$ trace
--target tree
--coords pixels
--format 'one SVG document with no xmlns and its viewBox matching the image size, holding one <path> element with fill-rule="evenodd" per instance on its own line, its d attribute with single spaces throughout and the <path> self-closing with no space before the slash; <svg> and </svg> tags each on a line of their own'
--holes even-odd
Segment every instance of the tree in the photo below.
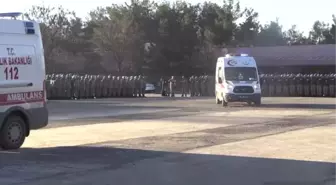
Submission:
<svg viewBox="0 0 336 185">
<path fill-rule="evenodd" d="M 56 66 L 55 60 L 63 60 L 56 56 L 61 53 L 73 58 L 77 57 L 87 62 L 77 64 L 86 66 L 85 70 L 90 70 L 94 68 L 98 71 L 117 71 L 121 73 L 130 72 L 134 74 L 153 73 L 160 75 L 185 74 L 200 73 L 213 70 L 213 65 L 208 65 L 218 57 L 214 55 L 215 48 L 231 47 L 264 46 L 315 44 L 335 44 L 335 30 L 336 18 L 333 14 L 333 24 L 329 25 L 319 21 L 314 22 L 309 38 L 304 37 L 294 24 L 289 30 L 284 31 L 278 20 L 273 21 L 265 25 L 260 25 L 258 18 L 258 12 L 251 8 L 242 10 L 238 1 L 230 0 L 224 0 L 222 4 L 207 2 L 201 4 L 193 5 L 184 1 L 156 3 L 151 0 L 131 0 L 130 3 L 100 7 L 90 13 L 90 20 L 84 21 L 71 12 L 60 7 L 55 8 L 42 6 L 35 6 L 25 15 L 30 19 L 40 21 L 48 73 Z M 104 66 L 101 66 L 100 57 L 104 57 Z"/>
<path fill-rule="evenodd" d="M 308 44 L 310 43 L 309 39 L 304 36 L 303 37 L 303 32 L 302 32 L 298 30 L 296 25 L 292 25 L 292 27 L 288 30 L 285 33 L 285 38 L 287 42 L 287 44 L 292 45 L 299 45 Z"/>
<path fill-rule="evenodd" d="M 65 47 L 67 45 L 62 44 L 64 40 L 66 40 L 71 32 L 71 20 L 77 19 L 74 13 L 64 9 L 61 6 L 57 8 L 42 6 L 34 6 L 24 15 L 30 20 L 34 20 L 40 23 L 41 32 L 43 40 L 44 49 L 45 57 L 47 64 L 52 62 L 54 56 L 59 54 Z M 47 69 L 48 71 L 48 64 Z"/>
<path fill-rule="evenodd" d="M 235 22 L 242 16 L 242 12 L 240 10 L 240 6 L 239 2 L 235 2 L 232 0 L 224 1 L 224 3 L 221 7 L 215 3 L 211 3 L 207 2 L 203 4 L 199 17 L 200 37 L 203 41 L 203 43 L 210 43 L 215 46 L 220 47 L 228 45 L 232 42 L 235 29 L 236 31 L 237 26 Z"/>
<path fill-rule="evenodd" d="M 256 39 L 260 28 L 260 25 L 258 21 L 258 13 L 256 12 L 252 9 L 245 9 L 243 16 L 245 20 L 241 23 L 240 23 L 239 27 L 235 30 L 235 39 L 238 43 L 238 45 L 243 46 L 249 46 L 254 45 Z"/>
<path fill-rule="evenodd" d="M 188 67 L 193 67 L 191 57 L 199 44 L 197 34 L 198 26 L 197 28 L 198 9 L 198 5 L 194 5 L 188 4 L 184 2 L 176 2 L 171 5 L 167 3 L 158 4 L 155 13 L 155 19 L 158 24 L 158 33 L 159 35 L 155 41 L 155 45 L 156 55 L 157 58 L 150 63 L 151 68 L 162 73 L 173 72 L 177 74 L 187 70 Z"/>
<path fill-rule="evenodd" d="M 310 30 L 310 35 L 313 42 L 313 43 L 318 44 L 329 44 L 334 43 L 332 34 L 330 32 L 330 28 L 328 24 L 320 21 L 315 21 L 313 25 L 311 32 Z"/>
<path fill-rule="evenodd" d="M 73 54 L 80 52 L 89 47 L 90 44 L 85 39 L 81 38 L 83 23 L 80 18 L 76 17 L 75 13 L 65 9 L 61 6 L 57 7 L 57 8 L 45 6 L 34 6 L 24 15 L 30 20 L 34 20 L 39 21 L 40 25 L 44 48 L 44 52 L 45 58 L 47 65 L 47 71 L 51 71 L 55 70 L 55 57 L 59 55 L 65 55 L 69 52 Z"/>
<path fill-rule="evenodd" d="M 130 16 L 125 7 L 117 5 L 113 5 L 104 9 L 99 10 L 96 15 L 98 15 L 105 12 L 102 17 L 96 16 L 100 18 L 98 19 L 92 18 L 92 20 L 96 20 L 95 23 L 98 26 L 94 28 L 93 41 L 101 52 L 108 52 L 112 54 L 114 62 L 118 63 L 117 64 L 117 71 L 122 72 L 123 68 L 123 64 L 128 56 L 132 53 L 131 50 L 134 41 L 137 37 L 137 27 L 133 24 Z"/>
<path fill-rule="evenodd" d="M 148 0 L 132 0 L 130 4 L 125 4 L 126 7 L 130 14 L 132 18 L 132 25 L 138 28 L 138 38 L 137 36 L 133 43 L 132 56 L 132 71 L 138 74 L 142 74 L 144 69 L 145 68 L 149 67 L 148 64 L 153 57 L 150 50 L 152 50 L 159 36 L 158 31 L 158 22 L 154 19 L 155 13 L 153 10 L 155 7 L 155 3 Z"/>
<path fill-rule="evenodd" d="M 283 30 L 282 32 L 282 27 L 279 23 L 278 19 L 275 21 L 271 21 L 270 23 L 263 26 L 262 26 L 257 38 L 256 44 L 260 46 L 272 46 L 285 45 L 286 43 L 286 39 L 285 41 Z"/>
</svg>

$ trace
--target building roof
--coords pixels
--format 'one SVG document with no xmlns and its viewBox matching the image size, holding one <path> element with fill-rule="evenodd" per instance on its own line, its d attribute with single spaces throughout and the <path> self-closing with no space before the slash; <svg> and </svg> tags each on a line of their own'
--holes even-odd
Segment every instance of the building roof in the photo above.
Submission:
<svg viewBox="0 0 336 185">
<path fill-rule="evenodd" d="M 336 65 L 335 57 L 336 49 L 335 45 L 301 45 L 297 46 L 286 46 L 264 47 L 256 47 L 234 48 L 228 48 L 226 52 L 225 49 L 220 49 L 220 51 L 217 51 L 216 54 L 223 55 L 227 52 L 234 53 L 244 53 L 248 54 L 256 59 L 258 65 L 267 66 L 292 66 L 297 65 L 301 66 L 306 65 Z"/>
</svg>

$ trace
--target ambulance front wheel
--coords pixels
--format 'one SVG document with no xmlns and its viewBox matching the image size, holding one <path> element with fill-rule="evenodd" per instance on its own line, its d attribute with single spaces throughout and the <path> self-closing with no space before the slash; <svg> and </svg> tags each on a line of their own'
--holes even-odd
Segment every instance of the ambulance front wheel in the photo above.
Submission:
<svg viewBox="0 0 336 185">
<path fill-rule="evenodd" d="M 0 131 L 0 148 L 4 148 L 2 149 L 7 150 L 19 149 L 23 144 L 25 140 L 27 131 L 26 130 L 27 128 L 24 120 L 18 115 L 13 114 L 7 117 L 4 122 Z"/>
</svg>

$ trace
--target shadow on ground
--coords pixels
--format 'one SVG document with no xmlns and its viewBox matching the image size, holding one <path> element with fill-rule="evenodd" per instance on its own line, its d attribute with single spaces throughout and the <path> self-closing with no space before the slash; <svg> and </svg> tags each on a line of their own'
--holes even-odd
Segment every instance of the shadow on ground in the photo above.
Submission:
<svg viewBox="0 0 336 185">
<path fill-rule="evenodd" d="M 93 146 L 75 146 L 73 147 L 59 147 L 43 149 L 23 148 L 16 152 L 8 152 L 0 151 L 0 184 L 5 185 L 10 185 L 11 183 L 34 184 L 34 185 L 47 184 L 51 185 L 55 184 L 60 185 L 68 179 L 71 185 L 79 185 L 97 184 L 97 180 L 101 184 L 119 184 L 136 185 L 140 184 L 153 185 L 166 185 L 170 184 L 179 185 L 203 185 L 207 184 L 216 185 L 221 185 L 225 184 L 234 185 L 303 185 L 322 185 L 335 176 L 335 163 L 288 160 L 218 155 L 194 154 L 129 149 Z"/>
<path fill-rule="evenodd" d="M 309 103 L 304 104 L 288 103 L 275 104 L 273 103 L 271 104 L 264 104 L 260 107 L 263 108 L 284 108 L 307 109 L 331 109 L 335 110 L 336 108 L 336 104 L 327 104 Z"/>
</svg>

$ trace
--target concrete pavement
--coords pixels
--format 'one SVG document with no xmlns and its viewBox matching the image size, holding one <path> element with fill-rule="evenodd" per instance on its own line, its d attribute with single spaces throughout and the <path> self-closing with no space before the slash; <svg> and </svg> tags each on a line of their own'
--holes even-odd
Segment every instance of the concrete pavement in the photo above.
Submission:
<svg viewBox="0 0 336 185">
<path fill-rule="evenodd" d="M 157 185 L 214 184 L 246 185 L 273 184 L 321 184 L 334 183 L 332 180 L 335 174 L 335 99 L 287 98 L 265 98 L 262 107 L 250 107 L 240 104 L 233 104 L 226 108 L 214 104 L 213 98 L 174 99 L 154 97 L 140 99 L 109 99 L 101 100 L 49 101 L 51 123 L 47 128 L 35 131 L 27 139 L 23 148 L 17 151 L 0 151 L 0 185 L 23 184 L 27 185 L 64 184 L 68 185 L 133 184 Z"/>
</svg>

